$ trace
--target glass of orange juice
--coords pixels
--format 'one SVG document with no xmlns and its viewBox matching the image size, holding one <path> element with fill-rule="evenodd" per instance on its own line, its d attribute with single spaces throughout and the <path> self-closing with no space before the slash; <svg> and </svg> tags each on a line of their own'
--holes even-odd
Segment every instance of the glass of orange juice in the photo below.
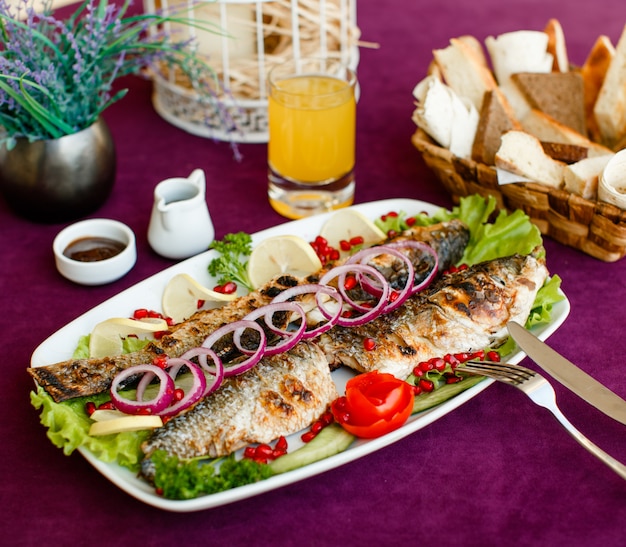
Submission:
<svg viewBox="0 0 626 547">
<path fill-rule="evenodd" d="M 355 97 L 356 77 L 354 72 L 336 59 L 314 58 L 287 61 L 272 68 L 268 74 L 269 90 L 268 195 L 271 206 L 283 216 L 294 219 L 347 206 L 353 203 L 355 184 L 354 174 L 355 156 L 356 103 Z"/>
</svg>

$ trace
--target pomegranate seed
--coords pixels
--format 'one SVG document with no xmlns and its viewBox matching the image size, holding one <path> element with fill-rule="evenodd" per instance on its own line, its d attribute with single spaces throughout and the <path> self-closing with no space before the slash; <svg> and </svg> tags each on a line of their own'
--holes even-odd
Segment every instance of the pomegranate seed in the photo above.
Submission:
<svg viewBox="0 0 626 547">
<path fill-rule="evenodd" d="M 197 309 L 201 309 L 204 305 L 205 304 L 205 300 L 203 299 L 198 299 L 196 305 Z"/>
<path fill-rule="evenodd" d="M 388 212 L 386 216 L 389 217 L 396 218 L 398 217 L 398 213 L 394 211 L 390 211 L 392 212 Z"/>
<path fill-rule="evenodd" d="M 280 436 L 277 441 L 275 445 L 275 450 L 286 451 L 288 447 L 288 444 L 286 439 L 284 436 Z"/>
<path fill-rule="evenodd" d="M 115 410 L 115 407 L 112 401 L 106 401 L 108 402 L 101 403 L 97 408 L 101 410 Z"/>
<path fill-rule="evenodd" d="M 449 373 L 444 375 L 446 383 L 447 384 L 451 384 L 460 382 L 462 379 L 461 377 L 451 373 Z"/>
<path fill-rule="evenodd" d="M 424 376 L 423 375 L 424 373 L 425 372 L 420 369 L 419 365 L 413 369 L 413 374 L 418 377 Z"/>
<path fill-rule="evenodd" d="M 154 333 L 154 338 L 158 340 L 162 338 L 164 336 L 170 334 L 170 331 L 166 331 L 158 331 Z"/>
<path fill-rule="evenodd" d="M 311 431 L 316 434 L 320 432 L 324 427 L 324 423 L 319 420 L 317 420 L 317 421 L 313 423 L 311 427 Z"/>
<path fill-rule="evenodd" d="M 344 283 L 344 287 L 346 290 L 350 290 L 356 287 L 357 283 L 355 276 L 347 276 Z"/>
<path fill-rule="evenodd" d="M 438 358 L 434 358 L 436 359 L 431 360 L 436 371 L 442 372 L 446 367 L 446 363 L 444 359 Z"/>
<path fill-rule="evenodd" d="M 350 239 L 349 242 L 352 246 L 362 245 L 364 242 L 364 238 L 361 236 L 355 236 Z"/>
<path fill-rule="evenodd" d="M 167 325 L 170 326 L 174 325 L 175 323 L 173 318 L 169 317 L 165 317 L 164 320 L 165 320 Z"/>
<path fill-rule="evenodd" d="M 395 237 L 397 236 L 397 232 L 396 230 L 390 229 L 387 233 L 387 237 L 390 239 Z"/>
<path fill-rule="evenodd" d="M 147 316 L 150 318 L 162 318 L 161 314 L 160 313 L 153 310 L 149 310 Z"/>
<path fill-rule="evenodd" d="M 152 364 L 164 370 L 167 366 L 167 356 L 163 355 L 159 355 L 161 356 L 154 357 L 152 361 Z"/>
<path fill-rule="evenodd" d="M 469 359 L 467 360 L 472 360 L 476 359 L 477 360 L 483 360 L 485 357 L 485 351 L 483 350 L 479 350 L 470 354 Z"/>
<path fill-rule="evenodd" d="M 222 288 L 224 294 L 232 294 L 236 292 L 237 288 L 237 286 L 235 282 L 230 281 L 226 283 L 225 283 Z"/>
<path fill-rule="evenodd" d="M 161 418 L 164 425 L 174 417 L 172 416 L 162 416 Z"/>
<path fill-rule="evenodd" d="M 223 293 L 223 286 L 221 285 L 217 285 L 213 287 L 213 291 L 219 293 Z"/>
<path fill-rule="evenodd" d="M 430 380 L 426 380 L 428 379 L 421 378 L 419 381 L 419 387 L 420 387 L 422 391 L 428 392 L 432 392 L 434 389 L 434 383 Z"/>
<path fill-rule="evenodd" d="M 329 259 L 335 261 L 339 259 L 340 258 L 340 254 L 338 250 L 336 249 L 332 249 L 329 256 Z"/>
<path fill-rule="evenodd" d="M 94 402 L 87 402 L 85 405 L 85 410 L 88 415 L 89 416 L 90 416 L 95 412 L 96 408 L 96 406 Z"/>
<path fill-rule="evenodd" d="M 348 251 L 351 249 L 351 245 L 349 241 L 345 240 L 341 240 L 339 243 L 340 249 L 343 251 Z"/>
<path fill-rule="evenodd" d="M 372 338 L 367 337 L 369 338 L 365 338 L 363 342 L 363 346 L 366 351 L 373 351 L 376 347 L 376 341 Z"/>
<path fill-rule="evenodd" d="M 155 489 L 155 493 L 160 496 L 162 496 L 164 491 L 162 487 L 158 487 L 156 488 Z"/>
<path fill-rule="evenodd" d="M 141 408 L 143 409 L 138 409 L 136 412 L 137 415 L 151 415 L 152 413 L 151 409 L 149 408 Z"/>
<path fill-rule="evenodd" d="M 182 400 L 185 394 L 183 389 L 179 388 L 174 389 L 174 393 L 173 400 L 177 402 L 178 401 Z"/>
<path fill-rule="evenodd" d="M 255 448 L 251 446 L 249 446 L 245 448 L 243 456 L 244 458 L 253 459 L 255 456 Z"/>
<path fill-rule="evenodd" d="M 494 351 L 489 351 L 487 354 L 487 358 L 489 361 L 498 362 L 500 361 L 500 356 L 498 352 Z"/>
<path fill-rule="evenodd" d="M 321 246 L 327 246 L 328 242 L 325 238 L 319 235 L 315 237 L 315 243 Z"/>
<path fill-rule="evenodd" d="M 334 420 L 334 418 L 332 412 L 328 411 L 321 416 L 320 420 L 326 425 L 330 425 Z"/>
<path fill-rule="evenodd" d="M 255 456 L 257 457 L 266 458 L 270 457 L 273 451 L 272 447 L 270 445 L 266 444 L 261 444 L 256 447 L 255 452 Z"/>
<path fill-rule="evenodd" d="M 316 434 L 311 431 L 310 431 L 301 435 L 301 439 L 304 443 L 308 443 L 309 442 L 315 438 Z"/>
<path fill-rule="evenodd" d="M 136 309 L 133 314 L 133 318 L 138 320 L 146 318 L 148 315 L 148 310 L 144 308 L 139 308 L 141 309 Z"/>
<path fill-rule="evenodd" d="M 414 217 L 410 217 L 406 219 L 406 225 L 410 227 L 414 225 L 416 221 L 416 218 Z"/>
<path fill-rule="evenodd" d="M 389 297 L 389 302 L 395 302 L 398 298 L 400 293 L 397 291 L 394 290 L 390 292 Z"/>
</svg>

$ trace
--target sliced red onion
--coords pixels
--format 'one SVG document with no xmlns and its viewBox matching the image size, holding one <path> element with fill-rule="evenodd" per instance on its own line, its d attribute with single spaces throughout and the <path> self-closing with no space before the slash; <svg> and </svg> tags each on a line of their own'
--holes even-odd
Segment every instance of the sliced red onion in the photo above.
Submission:
<svg viewBox="0 0 626 547">
<path fill-rule="evenodd" d="M 205 393 L 207 384 L 205 376 L 201 367 L 186 359 L 178 358 L 170 358 L 168 361 L 168 372 L 174 381 L 182 368 L 186 366 L 193 378 L 193 383 L 180 400 L 175 402 L 158 413 L 162 416 L 173 416 L 188 408 L 200 399 Z"/>
<path fill-rule="evenodd" d="M 314 328 L 309 330 L 305 330 L 302 335 L 302 339 L 310 339 L 316 337 L 332 328 L 336 324 L 339 319 L 343 302 L 341 295 L 335 288 L 326 285 L 320 282 L 319 284 L 305 284 L 289 288 L 279 294 L 272 300 L 272 304 L 275 303 L 285 302 L 295 297 L 307 294 L 314 294 L 317 308 L 327 321 L 318 325 Z M 329 296 L 336 301 L 337 305 L 335 310 L 329 310 L 320 295 L 325 295 Z"/>
<path fill-rule="evenodd" d="M 395 257 L 401 260 L 405 263 L 407 271 L 407 282 L 404 288 L 396 293 L 396 297 L 388 301 L 381 313 L 388 313 L 401 306 L 412 293 L 414 274 L 415 270 L 411 261 L 407 255 L 388 245 L 382 245 L 361 250 L 354 255 L 346 262 L 347 264 L 354 263 L 367 264 L 370 259 L 376 256 L 387 254 Z M 365 289 L 377 296 L 382 287 L 369 283 L 369 279 L 365 278 L 360 280 Z M 391 296 L 393 290 L 390 286 L 389 295 Z"/>
<path fill-rule="evenodd" d="M 343 326 L 356 326 L 361 325 L 371 320 L 380 315 L 387 304 L 387 300 L 390 289 L 388 282 L 380 272 L 373 267 L 363 264 L 353 263 L 355 264 L 346 264 L 334 267 L 321 277 L 319 283 L 325 285 L 337 276 L 338 289 L 347 304 L 361 313 L 360 315 L 352 316 L 345 316 L 341 315 L 337 320 L 337 324 Z M 381 294 L 377 304 L 371 307 L 363 306 L 354 301 L 347 295 L 344 287 L 345 281 L 347 275 L 354 272 L 359 273 L 359 278 L 362 280 L 364 275 L 371 276 L 377 279 L 380 284 L 381 290 Z"/>
<path fill-rule="evenodd" d="M 427 254 L 430 254 L 434 259 L 434 265 L 426 278 L 419 283 L 413 285 L 411 292 L 412 295 L 422 290 L 426 287 L 433 281 L 437 274 L 439 269 L 439 260 L 438 253 L 429 245 L 423 242 L 408 240 L 405 241 L 397 241 L 386 244 L 385 246 L 395 248 L 411 248 L 418 249 Z"/>
<path fill-rule="evenodd" d="M 233 334 L 233 341 L 239 350 L 243 353 L 249 358 L 235 364 L 228 364 L 224 363 L 224 376 L 227 377 L 243 373 L 255 366 L 260 360 L 265 353 L 267 341 L 265 332 L 259 324 L 253 321 L 247 320 L 241 320 L 225 325 L 219 328 L 206 338 L 201 347 L 211 348 L 215 343 L 224 336 L 232 332 Z M 241 345 L 241 335 L 248 329 L 256 330 L 259 334 L 259 342 L 256 350 L 249 350 Z"/>
<path fill-rule="evenodd" d="M 244 317 L 244 319 L 254 321 L 262 316 L 268 328 L 273 332 L 281 337 L 280 341 L 275 344 L 266 346 L 264 355 L 273 355 L 287 351 L 295 346 L 302 338 L 307 327 L 305 310 L 295 302 L 278 302 L 276 303 L 271 303 L 255 310 Z M 300 320 L 297 329 L 287 330 L 276 326 L 273 322 L 273 318 L 275 314 L 281 312 L 288 312 L 298 314 Z M 294 323 L 290 320 L 290 324 Z"/>
<path fill-rule="evenodd" d="M 204 396 L 208 395 L 218 389 L 224 378 L 224 366 L 220 358 L 212 349 L 204 347 L 197 347 L 189 350 L 182 355 L 181 358 L 189 360 L 197 356 L 200 367 L 213 379 L 209 382 L 205 377 L 206 385 L 204 393 Z M 213 362 L 213 366 L 208 364 L 207 358 L 211 358 Z"/>
<path fill-rule="evenodd" d="M 116 375 L 112 382 L 110 389 L 111 400 L 117 409 L 127 414 L 158 414 L 168 406 L 169 406 L 173 398 L 175 387 L 174 380 L 166 371 L 155 365 L 149 364 L 137 365 L 128 368 Z M 147 401 L 143 401 L 143 392 L 137 391 L 137 396 L 135 400 L 126 399 L 119 394 L 118 388 L 125 380 L 142 373 L 151 375 L 148 384 L 156 375 L 160 382 L 159 389 L 155 397 Z"/>
</svg>

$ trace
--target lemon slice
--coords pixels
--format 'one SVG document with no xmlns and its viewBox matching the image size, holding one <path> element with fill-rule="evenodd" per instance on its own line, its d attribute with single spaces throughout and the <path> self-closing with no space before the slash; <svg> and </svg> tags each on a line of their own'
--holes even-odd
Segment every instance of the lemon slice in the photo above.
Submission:
<svg viewBox="0 0 626 547">
<path fill-rule="evenodd" d="M 126 415 L 120 418 L 106 419 L 100 421 L 96 421 L 90 426 L 89 435 L 96 436 L 114 434 L 129 431 L 137 431 L 162 427 L 163 423 L 160 416 L 148 415 L 149 416 L 139 415 Z"/>
<path fill-rule="evenodd" d="M 386 234 L 371 220 L 363 214 L 356 210 L 352 209 L 341 209 L 336 212 L 325 222 L 320 231 L 320 235 L 326 239 L 329 245 L 337 249 L 341 240 L 350 240 L 351 238 L 359 236 L 363 237 L 365 244 L 371 244 L 378 243 L 386 238 Z"/>
<path fill-rule="evenodd" d="M 124 338 L 132 334 L 139 336 L 167 330 L 168 326 L 165 320 L 154 318 L 149 318 L 141 320 L 137 320 L 126 318 L 112 318 L 99 323 L 95 326 L 90 335 L 89 350 L 90 357 L 95 358 L 100 358 L 117 355 L 120 355 L 123 351 L 122 343 Z"/>
<path fill-rule="evenodd" d="M 102 409 L 96 409 L 90 416 L 91 419 L 95 421 L 104 421 L 113 419 L 117 419 L 129 416 L 128 415 L 118 410 Z"/>
<path fill-rule="evenodd" d="M 322 266 L 321 261 L 309 243 L 301 237 L 290 235 L 283 235 L 268 238 L 260 242 L 253 250 L 248 261 L 248 274 L 253 287 L 257 289 L 278 275 L 289 273 L 298 276 L 306 276 L 319 270 Z"/>
<path fill-rule="evenodd" d="M 238 294 L 225 294 L 214 291 L 203 286 L 190 276 L 183 273 L 175 276 L 171 279 L 165 288 L 162 297 L 162 308 L 165 315 L 171 318 L 178 323 L 188 318 L 198 310 L 198 301 L 202 299 L 205 303 L 202 308 L 207 309 L 224 306 L 223 305 L 236 299 Z"/>
</svg>

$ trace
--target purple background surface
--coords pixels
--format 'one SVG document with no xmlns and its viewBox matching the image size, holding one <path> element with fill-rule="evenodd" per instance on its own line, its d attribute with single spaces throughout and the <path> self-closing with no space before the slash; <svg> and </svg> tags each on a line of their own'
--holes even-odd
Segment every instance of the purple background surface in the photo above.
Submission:
<svg viewBox="0 0 626 547">
<path fill-rule="evenodd" d="M 64 225 L 37 225 L 17 217 L 0 201 L 0 246 L 3 258 L 0 292 L 2 306 L 4 415 L 0 423 L 2 455 L 0 542 L 15 545 L 175 545 L 398 545 L 404 543 L 428 545 L 626 545 L 626 483 L 577 445 L 549 414 L 506 385 L 494 385 L 461 408 L 406 439 L 361 460 L 267 494 L 216 509 L 186 514 L 164 512 L 136 501 L 103 478 L 78 454 L 67 457 L 47 440 L 36 411 L 28 403 L 32 384 L 25 371 L 34 347 L 60 327 L 107 298 L 172 264 L 152 252 L 145 240 L 154 185 L 164 178 L 187 175 L 195 168 L 204 168 L 208 181 L 208 199 L 218 238 L 231 231 L 255 232 L 283 221 L 266 203 L 266 145 L 242 145 L 243 162 L 234 161 L 228 145 L 187 134 L 163 121 L 152 109 L 150 83 L 128 77 L 129 95 L 105 114 L 118 147 L 118 175 L 113 195 L 95 215 L 117 219 L 131 225 L 138 238 L 138 263 L 127 276 L 111 285 L 91 288 L 74 285 L 56 273 L 51 250 L 53 237 Z M 573 4 L 554 0 L 502 0 L 423 2 L 408 0 L 360 1 L 357 16 L 364 40 L 380 43 L 380 49 L 363 49 L 358 71 L 362 93 L 358 109 L 357 203 L 402 196 L 451 207 L 450 200 L 411 144 L 412 87 L 425 75 L 433 47 L 444 47 L 450 37 L 471 33 L 479 38 L 519 29 L 541 30 L 551 16 L 561 19 L 572 62 L 581 64 L 599 33 L 617 42 L 626 21 L 624 0 L 600 0 Z M 607 264 L 548 240 L 548 266 L 561 277 L 572 306 L 570 317 L 550 339 L 551 345 L 622 396 L 626 397 L 624 306 L 626 299 L 626 262 Z M 626 429 L 556 384 L 557 396 L 563 412 L 591 439 L 619 459 L 626 461 Z"/>
</svg>

